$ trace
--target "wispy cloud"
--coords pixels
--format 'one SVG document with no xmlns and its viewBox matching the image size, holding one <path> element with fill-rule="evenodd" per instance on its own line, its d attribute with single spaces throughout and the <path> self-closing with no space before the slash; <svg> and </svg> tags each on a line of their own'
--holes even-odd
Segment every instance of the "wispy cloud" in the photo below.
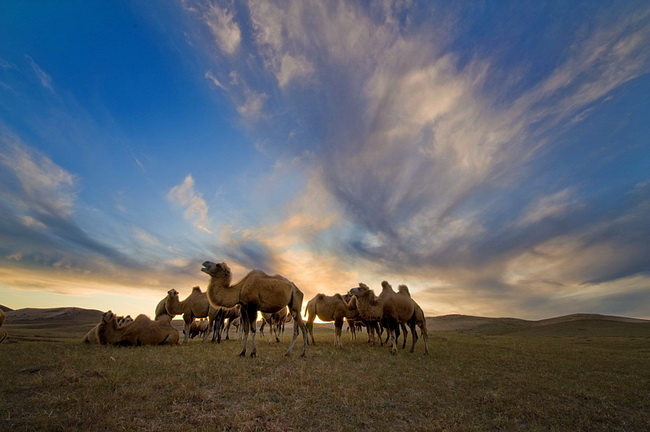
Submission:
<svg viewBox="0 0 650 432">
<path fill-rule="evenodd" d="M 41 85 L 48 90 L 53 92 L 54 90 L 51 76 L 44 71 L 34 60 L 31 56 L 26 55 L 26 59 L 32 68 L 38 79 Z"/>
<path fill-rule="evenodd" d="M 594 196 L 581 196 L 580 178 L 542 188 L 529 170 L 530 164 L 544 156 L 569 126 L 588 121 L 596 103 L 603 102 L 615 90 L 649 71 L 647 7 L 633 14 L 604 19 L 609 13 L 595 11 L 592 22 L 565 34 L 572 38 L 559 43 L 551 66 L 535 73 L 535 80 L 522 81 L 536 61 L 509 64 L 506 79 L 497 58 L 481 53 L 463 58 L 451 48 L 455 26 L 442 26 L 433 34 L 431 22 L 398 5 L 365 9 L 352 1 L 327 4 L 291 1 L 282 4 L 251 2 L 234 17 L 241 29 L 250 19 L 253 44 L 242 41 L 236 59 L 218 59 L 237 71 L 237 85 L 230 85 L 231 97 L 242 116 L 259 121 L 261 134 L 270 135 L 269 128 L 285 128 L 298 141 L 304 117 L 321 120 L 311 127 L 320 134 L 306 139 L 314 155 L 311 168 L 328 198 L 342 213 L 320 219 L 323 233 L 331 232 L 337 221 L 346 220 L 336 246 L 342 258 L 377 267 L 388 263 L 418 277 L 441 280 L 441 284 L 464 285 L 488 293 L 524 290 L 526 285 L 544 287 L 544 296 L 559 286 L 584 283 L 587 272 L 562 263 L 586 261 L 596 281 L 624 278 L 648 270 L 648 262 L 628 255 L 605 266 L 601 259 L 619 243 L 613 231 L 602 230 L 607 221 L 616 221 L 648 214 L 638 196 L 622 204 L 616 213 L 607 213 Z M 306 235 L 314 214 L 298 212 L 288 215 L 281 226 L 286 254 L 301 242 L 294 234 Z M 266 236 L 264 255 L 274 254 L 280 246 Z M 215 72 L 213 83 L 219 87 L 230 79 Z M 544 271 L 554 267 L 567 269 L 554 276 L 544 275 Z M 645 248 L 627 237 L 635 246 L 631 249 L 644 256 Z M 278 92 L 268 91 L 268 78 L 272 78 Z M 515 277 L 513 271 L 531 272 Z"/>
<path fill-rule="evenodd" d="M 241 38 L 241 32 L 237 23 L 234 19 L 234 15 L 232 11 L 215 5 L 210 5 L 204 16 L 205 22 L 211 31 L 220 49 L 225 53 L 230 54 L 234 54 L 237 50 L 240 44 Z"/>
<path fill-rule="evenodd" d="M 209 227 L 210 223 L 208 212 L 208 207 L 201 195 L 194 190 L 194 180 L 191 175 L 187 175 L 182 183 L 171 188 L 167 195 L 167 199 L 171 202 L 184 208 L 184 215 L 186 219 L 192 221 L 194 226 L 208 233 L 212 232 Z"/>
</svg>

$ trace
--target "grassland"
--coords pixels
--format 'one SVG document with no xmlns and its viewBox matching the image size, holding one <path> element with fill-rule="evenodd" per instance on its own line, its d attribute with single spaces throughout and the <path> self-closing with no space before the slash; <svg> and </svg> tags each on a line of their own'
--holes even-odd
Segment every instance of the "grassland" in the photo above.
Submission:
<svg viewBox="0 0 650 432">
<path fill-rule="evenodd" d="M 0 344 L 2 379 L 0 386 L 0 431 L 103 430 L 181 431 L 194 430 L 291 431 L 311 430 L 328 431 L 412 430 L 417 431 L 650 431 L 650 324 L 610 323 L 586 320 L 541 328 L 529 328 L 497 334 L 492 326 L 489 332 L 430 332 L 430 355 L 424 356 L 420 344 L 414 354 L 402 351 L 392 357 L 386 347 L 368 347 L 364 335 L 354 342 L 344 333 L 344 348 L 334 349 L 332 327 L 323 325 L 315 330 L 318 346 L 310 346 L 306 358 L 282 356 L 288 343 L 272 344 L 258 338 L 258 358 L 239 358 L 240 342 L 234 339 L 217 345 L 194 340 L 182 346 L 123 348 L 83 345 L 67 330 L 35 338 L 24 336 L 29 330 L 16 327 L 7 331 L 24 332 L 17 342 Z"/>
</svg>

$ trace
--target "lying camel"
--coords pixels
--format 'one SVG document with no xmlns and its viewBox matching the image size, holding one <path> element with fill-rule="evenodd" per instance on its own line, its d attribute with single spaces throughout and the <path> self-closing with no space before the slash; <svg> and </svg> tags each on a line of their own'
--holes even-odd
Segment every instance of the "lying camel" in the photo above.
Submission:
<svg viewBox="0 0 650 432">
<path fill-rule="evenodd" d="M 397 335 L 400 323 L 406 323 L 415 325 L 412 319 L 415 313 L 415 308 L 413 300 L 409 297 L 404 295 L 397 295 L 390 285 L 387 281 L 382 281 L 382 291 L 378 297 L 367 286 L 360 284 L 359 288 L 350 289 L 350 294 L 357 295 L 359 312 L 363 319 L 366 314 L 371 314 L 375 318 L 381 314 L 380 322 L 386 327 L 392 340 L 391 349 L 391 353 L 395 354 L 397 351 Z M 414 338 L 413 343 L 412 352 L 414 350 L 415 342 Z M 411 331 L 415 331 L 414 326 Z"/>
<path fill-rule="evenodd" d="M 7 331 L 1 328 L 2 324 L 4 323 L 5 317 L 6 316 L 4 311 L 0 308 L 0 343 L 5 340 L 5 339 L 8 335 Z"/>
<path fill-rule="evenodd" d="M 179 293 L 174 289 L 169 290 L 166 298 L 165 307 L 168 314 L 172 316 L 182 314 L 184 323 L 184 327 L 183 331 L 184 337 L 184 342 L 188 342 L 190 327 L 195 318 L 205 318 L 209 317 L 210 308 L 210 304 L 207 297 L 207 294 L 201 291 L 200 287 L 195 286 L 189 296 L 182 301 L 179 300 Z"/>
<path fill-rule="evenodd" d="M 333 296 L 329 296 L 319 293 L 307 303 L 306 307 L 308 316 L 306 326 L 311 337 L 312 345 L 316 345 L 313 334 L 313 324 L 316 317 L 325 322 L 334 321 L 335 327 L 335 347 L 342 347 L 341 339 L 342 327 L 345 319 L 355 319 L 359 318 L 359 311 L 357 308 L 357 298 L 351 295 L 349 303 L 338 293 Z"/>
<path fill-rule="evenodd" d="M 301 316 L 303 294 L 290 280 L 278 275 L 270 276 L 259 270 L 253 270 L 237 283 L 231 286 L 232 274 L 226 263 L 216 263 L 205 261 L 201 270 L 210 276 L 210 280 L 207 290 L 209 301 L 215 307 L 232 307 L 237 304 L 241 305 L 241 319 L 244 330 L 243 346 L 239 356 L 246 356 L 249 331 L 252 332 L 251 358 L 256 356 L 256 320 L 258 311 L 272 313 L 288 305 L 290 313 L 295 321 L 293 338 L 285 355 L 290 355 L 300 330 L 303 335 L 303 350 L 301 356 L 305 356 L 307 347 L 307 332 Z"/>
<path fill-rule="evenodd" d="M 144 315 L 138 315 L 134 321 L 124 325 L 118 326 L 117 318 L 110 310 L 103 314 L 101 322 L 97 331 L 100 344 L 105 345 L 134 346 L 147 345 L 174 345 L 179 343 L 179 332 L 171 324 L 165 320 L 152 320 L 148 317 Z"/>
<path fill-rule="evenodd" d="M 100 344 L 98 335 L 98 331 L 101 321 L 96 325 L 82 338 L 82 343 L 91 344 Z M 121 325 L 127 324 L 133 321 L 130 315 L 124 316 L 126 317 L 121 316 L 117 317 L 118 326 L 123 326 Z"/>
</svg>

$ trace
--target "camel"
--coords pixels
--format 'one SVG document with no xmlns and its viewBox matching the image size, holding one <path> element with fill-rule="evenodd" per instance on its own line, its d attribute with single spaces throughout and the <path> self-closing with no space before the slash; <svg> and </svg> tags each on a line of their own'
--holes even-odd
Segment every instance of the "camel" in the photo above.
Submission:
<svg viewBox="0 0 650 432">
<path fill-rule="evenodd" d="M 426 324 L 426 318 L 423 311 L 419 305 L 413 300 L 415 310 L 413 318 L 414 324 L 420 327 L 421 332 L 421 336 L 423 340 L 424 346 L 424 354 L 428 354 L 428 336 Z M 397 294 L 407 296 L 412 299 L 409 291 L 407 285 L 399 285 Z M 414 352 L 414 347 L 417 340 L 417 334 L 413 325 L 409 325 L 412 329 L 413 344 L 412 347 L 411 352 Z M 404 339 L 404 345 L 406 342 L 406 333 Z"/>
<path fill-rule="evenodd" d="M 189 296 L 182 301 L 179 300 L 178 293 L 175 289 L 169 290 L 166 298 L 165 307 L 168 314 L 172 316 L 182 314 L 184 322 L 184 327 L 183 331 L 185 344 L 189 341 L 190 331 L 190 327 L 195 318 L 204 318 L 209 317 L 210 308 L 210 304 L 207 298 L 207 294 L 201 291 L 200 287 L 195 286 Z"/>
<path fill-rule="evenodd" d="M 238 283 L 231 285 L 232 274 L 230 269 L 226 263 L 216 263 L 205 261 L 201 270 L 210 276 L 210 280 L 207 290 L 208 299 L 214 307 L 234 307 L 237 303 L 241 305 L 241 319 L 244 331 L 243 346 L 239 356 L 246 356 L 249 332 L 252 332 L 250 357 L 256 357 L 256 320 L 258 311 L 272 313 L 288 305 L 290 313 L 295 321 L 293 336 L 288 349 L 285 355 L 290 355 L 300 330 L 303 335 L 303 350 L 300 356 L 305 356 L 307 347 L 307 332 L 301 316 L 303 294 L 296 285 L 281 275 L 270 276 L 259 270 L 252 270 Z"/>
<path fill-rule="evenodd" d="M 414 301 L 409 296 L 403 295 L 398 295 L 387 281 L 382 281 L 382 291 L 379 296 L 375 296 L 374 292 L 364 285 L 360 284 L 359 288 L 350 289 L 350 294 L 357 295 L 357 302 L 359 311 L 362 318 L 367 319 L 365 316 L 371 316 L 376 319 L 376 317 L 381 315 L 380 321 L 387 329 L 392 342 L 391 347 L 391 354 L 397 353 L 397 336 L 400 323 L 408 323 L 410 327 L 413 324 L 412 331 L 415 331 L 414 327 L 415 323 L 413 318 L 415 313 Z M 412 350 L 413 352 L 416 340 L 414 337 Z"/>
<path fill-rule="evenodd" d="M 277 343 L 281 342 L 280 336 L 283 336 L 285 323 L 287 322 L 290 317 L 287 307 L 285 307 L 274 313 L 261 313 L 262 317 L 262 322 L 260 326 L 260 334 L 263 338 L 264 335 L 263 330 L 266 324 L 268 324 L 271 331 L 271 339 L 274 334 Z"/>
<path fill-rule="evenodd" d="M 82 339 L 82 343 L 91 344 L 100 344 L 98 333 L 98 331 L 101 321 L 91 329 Z M 126 317 L 120 316 L 117 317 L 117 323 L 120 327 L 125 324 L 127 324 L 133 321 L 130 315 L 124 316 Z"/>
<path fill-rule="evenodd" d="M 375 334 L 377 335 L 381 344 L 383 345 L 380 334 L 380 329 L 379 322 L 381 321 L 383 314 L 382 306 L 378 304 L 373 292 L 365 283 L 359 283 L 359 287 L 349 290 L 348 294 L 357 298 L 357 306 L 361 323 L 366 327 L 368 335 L 368 343 L 375 344 Z M 359 303 L 359 297 L 364 296 L 364 301 Z"/>
<path fill-rule="evenodd" d="M 200 321 L 193 321 L 190 326 L 190 338 L 192 339 L 199 335 L 205 335 L 209 330 L 209 322 L 206 318 L 201 318 Z"/>
<path fill-rule="evenodd" d="M 171 322 L 174 316 L 175 315 L 170 315 L 167 311 L 166 306 L 167 296 L 164 297 L 164 298 L 160 300 L 155 309 L 155 313 L 154 318 L 156 320 L 162 320 L 160 319 L 166 320 Z"/>
<path fill-rule="evenodd" d="M 323 321 L 334 321 L 335 325 L 335 347 L 342 347 L 341 336 L 344 319 L 356 319 L 360 316 L 357 307 L 357 298 L 352 295 L 348 303 L 339 293 L 333 296 L 329 296 L 319 293 L 307 303 L 307 310 L 308 318 L 306 326 L 311 337 L 312 345 L 316 345 L 313 334 L 313 324 L 316 317 Z"/>
<path fill-rule="evenodd" d="M 117 322 L 117 318 L 110 310 L 103 314 L 102 319 L 97 332 L 99 338 L 100 344 L 105 345 L 133 346 L 148 345 L 174 345 L 179 343 L 179 333 L 170 323 L 165 320 L 152 320 L 148 317 L 144 315 L 138 315 L 134 321 L 124 325 L 119 326 Z"/>
<path fill-rule="evenodd" d="M 230 308 L 220 307 L 215 309 L 212 305 L 210 306 L 212 310 L 217 310 L 216 314 L 213 318 L 214 331 L 212 341 L 214 342 L 216 336 L 217 343 L 221 342 L 222 333 L 225 331 L 227 341 L 229 338 L 229 331 L 232 321 L 240 316 L 241 308 L 239 304 L 238 304 Z M 225 324 L 227 319 L 227 324 Z"/>
<path fill-rule="evenodd" d="M 6 316 L 4 310 L 3 311 L 0 307 L 0 343 L 5 340 L 8 335 L 7 331 L 1 328 L 2 324 L 4 323 L 5 317 Z"/>
</svg>

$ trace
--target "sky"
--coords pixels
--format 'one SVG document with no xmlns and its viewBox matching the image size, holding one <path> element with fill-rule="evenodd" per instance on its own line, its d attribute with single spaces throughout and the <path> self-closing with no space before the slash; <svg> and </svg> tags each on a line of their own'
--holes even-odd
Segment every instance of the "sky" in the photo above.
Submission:
<svg viewBox="0 0 650 432">
<path fill-rule="evenodd" d="M 0 3 L 0 303 L 11 308 L 80 307 L 153 316 L 156 303 L 173 287 L 184 297 L 197 285 L 206 290 L 209 277 L 200 271 L 202 261 L 228 262 L 236 282 L 253 268 L 290 278 L 305 294 L 305 302 L 318 293 L 344 293 L 362 281 L 379 293 L 382 280 L 406 285 L 427 315 L 461 314 L 539 319 L 574 313 L 594 313 L 650 318 L 650 5 L 647 1 L 320 1 L 97 1 Z"/>
</svg>

